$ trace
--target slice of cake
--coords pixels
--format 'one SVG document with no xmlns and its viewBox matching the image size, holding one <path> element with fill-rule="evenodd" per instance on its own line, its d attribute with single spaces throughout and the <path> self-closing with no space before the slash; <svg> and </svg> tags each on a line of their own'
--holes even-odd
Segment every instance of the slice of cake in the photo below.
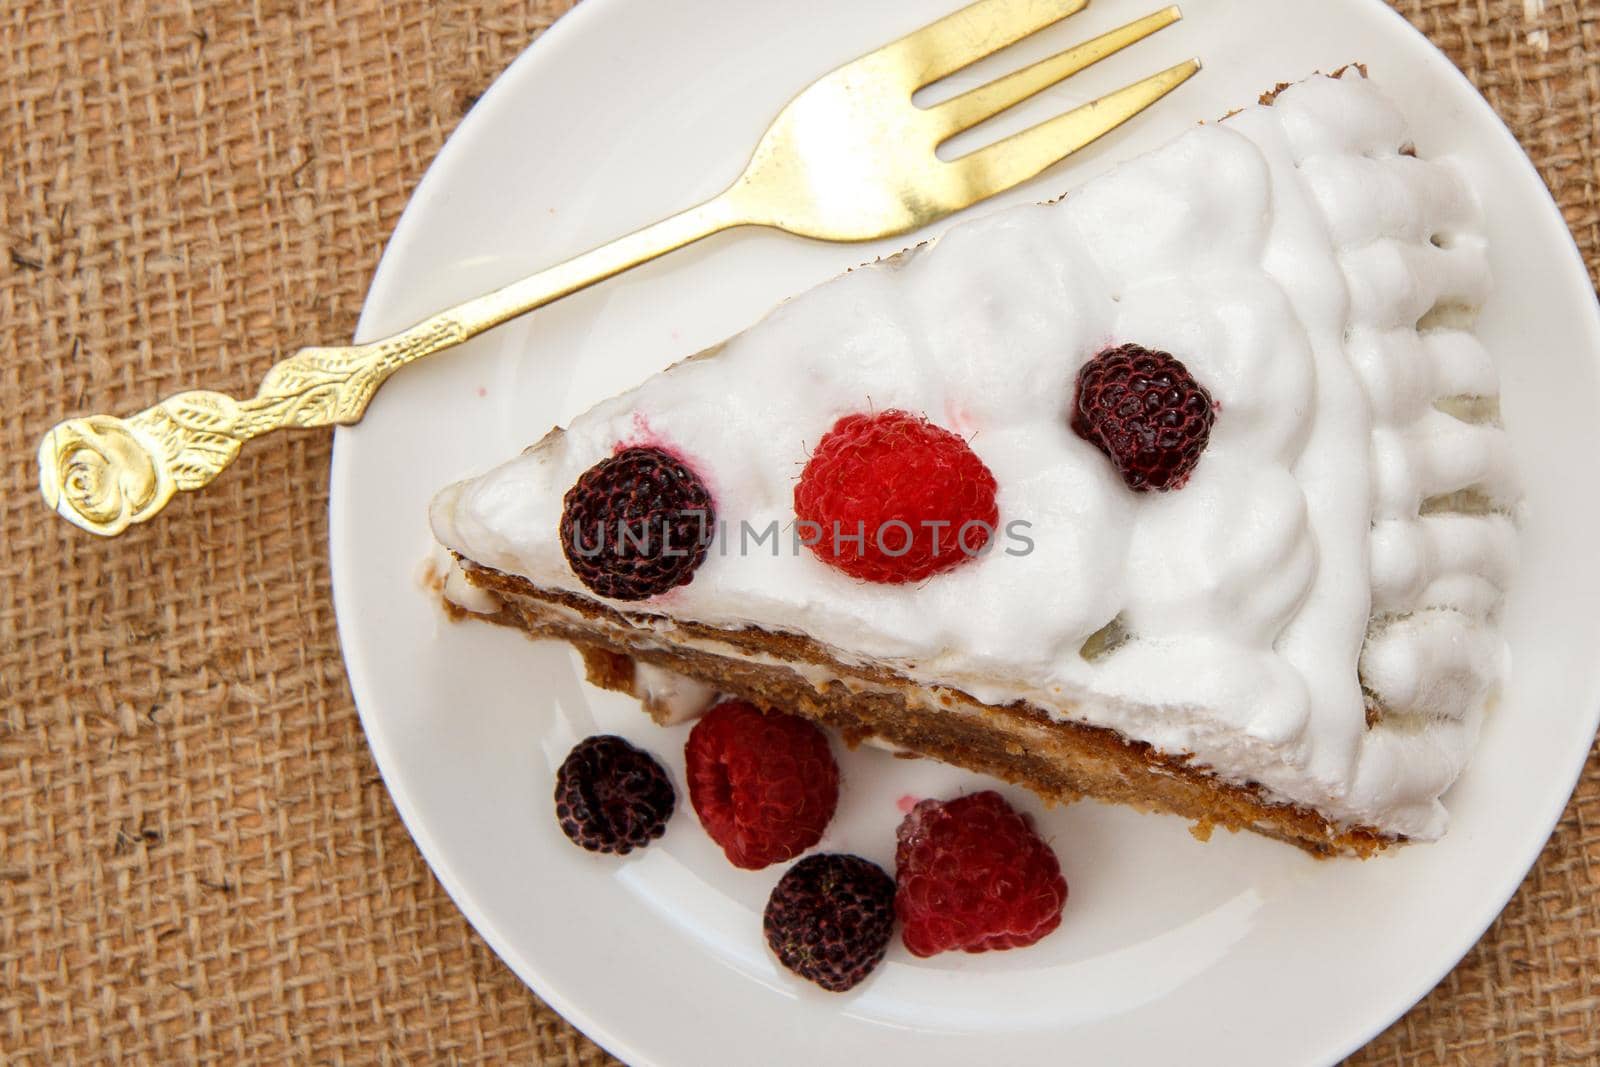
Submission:
<svg viewBox="0 0 1600 1067">
<path fill-rule="evenodd" d="M 1002 210 L 790 300 L 747 331 L 595 407 L 498 469 L 441 491 L 432 505 L 433 531 L 458 560 L 457 601 L 487 618 L 578 646 L 596 683 L 636 693 L 663 722 L 688 716 L 719 691 L 813 717 L 844 733 L 992 774 L 1056 799 L 1087 795 L 1286 839 L 1314 852 L 1367 854 L 1389 842 L 1439 837 L 1447 821 L 1440 797 L 1462 770 L 1506 664 L 1496 617 L 1515 552 L 1514 492 L 1492 361 L 1470 330 L 1489 280 L 1473 194 L 1450 163 L 1419 158 L 1399 111 L 1354 70 L 1297 84 L 1129 163 L 1052 204 Z"/>
</svg>

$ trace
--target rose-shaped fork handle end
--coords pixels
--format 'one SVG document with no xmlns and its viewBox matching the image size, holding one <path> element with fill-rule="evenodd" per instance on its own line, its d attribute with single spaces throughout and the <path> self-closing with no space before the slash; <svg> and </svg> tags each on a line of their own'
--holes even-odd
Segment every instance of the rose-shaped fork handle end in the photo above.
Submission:
<svg viewBox="0 0 1600 1067">
<path fill-rule="evenodd" d="M 158 443 L 125 420 L 113 416 L 95 415 L 63 421 L 46 433 L 39 450 L 40 488 L 47 504 L 67 520 L 92 533 L 108 537 L 118 535 L 131 524 L 142 522 L 159 512 L 178 488 Z"/>
<path fill-rule="evenodd" d="M 198 489 L 212 481 L 235 457 L 243 442 L 273 424 L 271 418 L 263 418 L 259 398 L 241 403 L 221 393 L 193 391 L 178 394 L 126 419 L 102 414 L 67 419 L 46 432 L 38 452 L 40 485 L 46 504 L 69 521 L 94 534 L 111 537 L 158 514 L 177 491 Z"/>
</svg>

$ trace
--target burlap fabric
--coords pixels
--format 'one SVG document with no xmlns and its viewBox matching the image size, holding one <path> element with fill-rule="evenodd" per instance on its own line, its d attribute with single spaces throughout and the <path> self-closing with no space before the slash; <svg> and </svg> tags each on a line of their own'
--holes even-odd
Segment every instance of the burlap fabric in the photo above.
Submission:
<svg viewBox="0 0 1600 1067">
<path fill-rule="evenodd" d="M 303 343 L 348 337 L 385 239 L 424 168 L 480 90 L 566 6 L 569 0 L 161 0 L 2 0 L 0 13 L 0 436 L 4 450 L 0 617 L 0 1060 L 7 1063 L 260 1061 L 601 1063 L 607 1058 L 534 997 L 488 951 L 440 890 L 396 816 L 365 747 L 340 662 L 324 556 L 328 433 L 281 434 L 252 445 L 220 484 L 111 544 L 92 539 L 46 513 L 36 497 L 32 451 L 40 431 L 69 412 L 135 410 L 184 385 L 248 392 L 271 362 Z M 1431 996 L 1357 1058 L 1362 1064 L 1596 1061 L 1600 1048 L 1600 762 L 1595 760 L 1540 864 L 1487 937 Z M 1560 202 L 1594 272 L 1600 260 L 1600 0 L 1403 0 L 1402 9 L 1468 73 L 1529 149 Z"/>
</svg>

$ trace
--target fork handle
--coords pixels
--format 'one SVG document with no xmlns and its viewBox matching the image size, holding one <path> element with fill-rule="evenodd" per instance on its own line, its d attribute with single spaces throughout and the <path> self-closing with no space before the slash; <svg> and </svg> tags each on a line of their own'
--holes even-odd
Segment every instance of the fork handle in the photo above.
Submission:
<svg viewBox="0 0 1600 1067">
<path fill-rule="evenodd" d="M 245 441 L 274 429 L 354 423 L 360 419 L 377 388 L 401 366 L 461 343 L 504 322 L 715 233 L 752 221 L 737 206 L 736 186 L 718 197 L 489 293 L 447 309 L 385 339 L 346 347 L 305 347 L 272 367 L 254 396 L 242 401 L 210 390 L 178 393 L 128 418 L 98 414 L 64 420 L 47 432 L 39 448 L 40 488 L 48 506 L 81 528 L 108 538 L 155 516 L 178 491 L 203 488 L 231 463 Z"/>
</svg>

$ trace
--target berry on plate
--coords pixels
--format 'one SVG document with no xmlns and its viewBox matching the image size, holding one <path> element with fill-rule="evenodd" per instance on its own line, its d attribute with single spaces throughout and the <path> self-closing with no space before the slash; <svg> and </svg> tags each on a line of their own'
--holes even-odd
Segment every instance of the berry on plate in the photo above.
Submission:
<svg viewBox="0 0 1600 1067">
<path fill-rule="evenodd" d="M 1057 927 L 1068 892 L 1056 855 L 1034 830 L 1028 817 L 1012 808 L 998 792 L 986 791 L 946 800 L 923 799 L 905 817 L 897 832 L 895 911 L 903 924 L 902 938 L 908 950 L 920 958 L 951 950 L 975 952 L 1023 947 L 1035 943 Z"/>
<path fill-rule="evenodd" d="M 1150 350 L 1136 344 L 1126 344 L 1098 353 L 1081 368 L 1077 377 L 1070 422 L 1073 432 L 1106 454 L 1129 488 L 1139 492 L 1180 488 L 1193 472 L 1207 444 L 1216 412 L 1209 393 L 1177 358 L 1165 352 Z"/>
<path fill-rule="evenodd" d="M 724 701 L 713 708 L 692 728 L 685 750 L 689 796 L 704 828 L 736 867 L 753 870 L 790 859 L 817 844 L 833 815 L 838 799 L 838 771 L 825 734 L 814 724 L 797 716 L 763 711 L 744 701 Z"/>
<path fill-rule="evenodd" d="M 794 510 L 802 524 L 801 535 L 818 558 L 854 577 L 879 583 L 916 582 L 961 564 L 984 550 L 997 527 L 996 481 L 987 467 L 960 436 L 905 411 L 891 410 L 873 414 L 852 414 L 839 419 L 819 442 L 803 470 L 794 492 Z"/>
<path fill-rule="evenodd" d="M 664 768 L 649 754 L 615 735 L 596 735 L 585 739 L 572 749 L 557 772 L 555 791 L 556 814 L 562 830 L 575 843 L 589 851 L 624 855 L 661 837 L 675 806 L 675 792 Z"/>
<path fill-rule="evenodd" d="M 703 561 L 714 532 L 714 509 L 710 494 L 695 472 L 667 451 L 652 447 L 629 447 L 591 466 L 566 493 L 559 534 L 568 564 L 584 585 L 600 596 L 623 601 L 643 600 L 689 582 Z"/>
<path fill-rule="evenodd" d="M 862 981 L 885 956 L 894 925 L 894 881 L 879 866 L 857 856 L 844 854 L 818 854 L 802 859 L 784 874 L 772 891 L 764 912 L 763 925 L 768 944 L 787 969 L 831 992 L 845 992 Z"/>
</svg>

